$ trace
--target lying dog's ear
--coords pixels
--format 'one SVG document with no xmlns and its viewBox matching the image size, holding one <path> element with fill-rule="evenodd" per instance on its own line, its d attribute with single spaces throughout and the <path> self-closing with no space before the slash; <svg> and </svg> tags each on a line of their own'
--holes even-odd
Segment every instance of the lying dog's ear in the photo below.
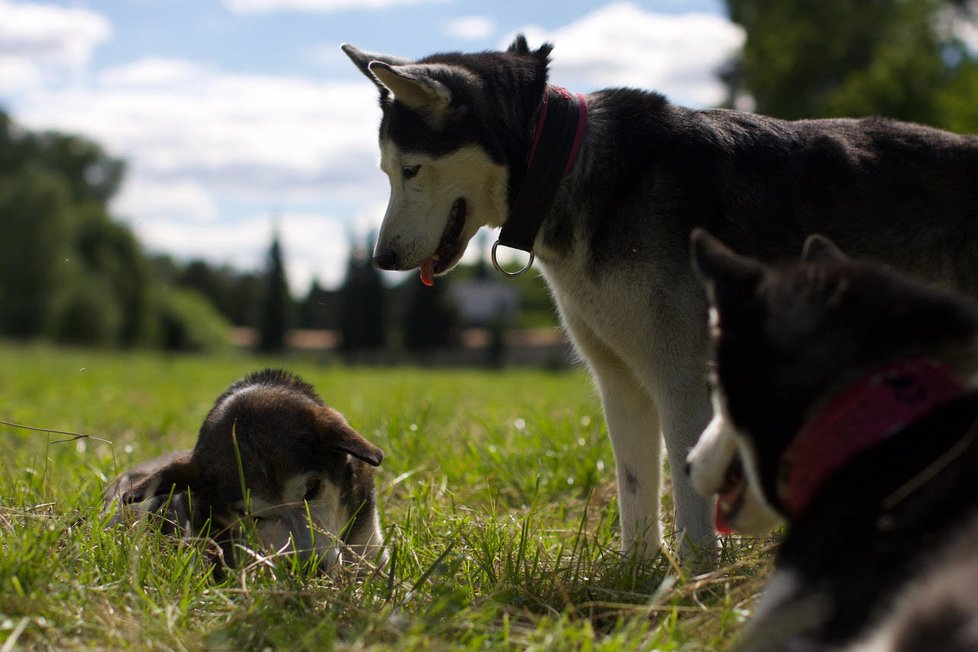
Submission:
<svg viewBox="0 0 978 652">
<path fill-rule="evenodd" d="M 383 85 L 371 71 L 369 67 L 372 62 L 381 62 L 391 65 L 405 65 L 412 62 L 408 60 L 388 55 L 363 51 L 349 44 L 343 44 L 341 48 L 362 73 L 376 85 L 384 96 L 388 91 L 387 87 Z"/>
<path fill-rule="evenodd" d="M 122 488 L 120 499 L 123 503 L 137 503 L 159 495 L 166 495 L 189 490 L 199 474 L 192 458 L 192 450 L 187 452 L 173 459 L 153 472 L 134 483 L 127 489 Z"/>
<path fill-rule="evenodd" d="M 848 257 L 836 244 L 826 237 L 819 234 L 812 234 L 804 242 L 802 253 L 802 262 L 813 263 L 831 261 L 847 261 Z"/>
<path fill-rule="evenodd" d="M 349 454 L 373 466 L 379 466 L 383 460 L 384 454 L 382 450 L 369 442 L 358 433 L 338 412 L 327 407 L 321 407 L 317 409 L 316 420 L 320 442 L 324 449 L 331 451 Z"/>
<path fill-rule="evenodd" d="M 702 279 L 712 303 L 716 304 L 718 300 L 717 294 L 721 291 L 735 299 L 742 299 L 751 294 L 765 274 L 765 267 L 756 260 L 736 254 L 702 228 L 693 229 L 690 240 L 693 267 Z"/>
<path fill-rule="evenodd" d="M 419 64 L 393 65 L 380 61 L 371 61 L 368 66 L 371 73 L 393 94 L 396 99 L 413 111 L 428 116 L 438 116 L 445 112 L 451 104 L 452 98 L 451 92 L 445 84 L 431 77 L 427 65 Z"/>
</svg>

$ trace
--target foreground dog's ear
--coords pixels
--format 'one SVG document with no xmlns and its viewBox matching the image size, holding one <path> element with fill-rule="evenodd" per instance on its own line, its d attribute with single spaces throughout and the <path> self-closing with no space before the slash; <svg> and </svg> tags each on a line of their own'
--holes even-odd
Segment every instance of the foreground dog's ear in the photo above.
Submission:
<svg viewBox="0 0 978 652">
<path fill-rule="evenodd" d="M 156 496 L 185 491 L 189 489 L 198 475 L 197 469 L 192 459 L 192 452 L 188 451 L 165 464 L 152 473 L 144 477 L 122 492 L 120 498 L 123 503 L 134 503 L 143 501 Z"/>
<path fill-rule="evenodd" d="M 371 61 L 368 66 L 370 71 L 385 87 L 391 91 L 396 99 L 413 111 L 429 115 L 437 115 L 445 111 L 451 103 L 451 91 L 443 83 L 430 77 L 428 66 L 419 64 L 393 65 L 380 61 Z"/>
<path fill-rule="evenodd" d="M 327 407 L 317 408 L 316 420 L 319 438 L 322 445 L 326 450 L 349 454 L 373 466 L 379 466 L 383 460 L 384 454 L 382 450 L 366 440 L 337 412 Z"/>
<path fill-rule="evenodd" d="M 363 51 L 349 44 L 343 44 L 341 48 L 362 73 L 376 85 L 384 95 L 389 91 L 377 78 L 370 70 L 369 64 L 376 61 L 385 63 L 389 65 L 405 65 L 411 63 L 409 60 L 388 55 Z"/>
<path fill-rule="evenodd" d="M 506 52 L 512 54 L 523 56 L 533 56 L 545 64 L 549 61 L 549 56 L 553 49 L 553 44 L 549 43 L 544 43 L 537 51 L 531 51 L 526 38 L 524 34 L 521 33 L 516 36 Z"/>
<path fill-rule="evenodd" d="M 693 267 L 704 282 L 712 303 L 717 304 L 717 293 L 722 291 L 726 294 L 731 294 L 733 298 L 744 298 L 755 289 L 763 276 L 765 269 L 763 265 L 757 261 L 747 257 L 737 255 L 705 230 L 698 228 L 691 233 L 691 251 Z"/>
<path fill-rule="evenodd" d="M 846 261 L 848 258 L 837 245 L 826 237 L 819 234 L 812 234 L 804 242 L 802 253 L 802 261 L 810 263 L 816 262 L 837 261 Z"/>
</svg>

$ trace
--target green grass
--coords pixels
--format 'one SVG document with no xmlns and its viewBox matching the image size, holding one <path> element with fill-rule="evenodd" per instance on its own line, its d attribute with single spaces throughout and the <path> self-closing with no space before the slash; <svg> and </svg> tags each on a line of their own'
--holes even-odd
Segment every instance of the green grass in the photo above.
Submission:
<svg viewBox="0 0 978 652">
<path fill-rule="evenodd" d="M 0 478 L 0 647 L 147 649 L 356 649 L 723 650 L 733 641 L 769 567 L 769 544 L 763 540 L 728 543 L 725 570 L 698 578 L 684 577 L 666 556 L 642 564 L 618 556 L 614 463 L 595 392 L 584 372 L 505 371 L 501 372 L 346 368 L 296 360 L 285 365 L 314 384 L 325 399 L 386 454 L 377 485 L 392 563 L 362 579 L 347 571 L 327 578 L 286 563 L 273 566 L 256 562 L 216 582 L 209 573 L 202 547 L 171 542 L 145 526 L 106 529 L 99 496 L 102 486 L 126 466 L 175 447 L 191 447 L 203 417 L 220 391 L 243 374 L 271 362 L 244 358 L 161 357 L 14 346 L 0 344 L 0 419 L 42 428 L 87 433 L 112 443 L 0 426 L 4 454 Z"/>
</svg>

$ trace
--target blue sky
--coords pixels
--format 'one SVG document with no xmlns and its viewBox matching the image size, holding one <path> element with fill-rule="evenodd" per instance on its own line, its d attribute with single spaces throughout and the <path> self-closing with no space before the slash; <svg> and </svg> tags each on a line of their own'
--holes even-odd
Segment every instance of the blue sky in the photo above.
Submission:
<svg viewBox="0 0 978 652">
<path fill-rule="evenodd" d="M 578 92 L 619 84 L 654 89 L 687 106 L 708 106 L 722 99 L 722 89 L 712 73 L 743 43 L 743 31 L 728 21 L 721 2 L 710 0 L 659 0 L 623 2 L 473 2 L 462 0 L 119 0 L 47 2 L 0 0 L 0 104 L 21 124 L 33 129 L 61 129 L 85 134 L 130 163 L 126 184 L 112 206 L 113 213 L 131 225 L 149 250 L 248 268 L 260 267 L 275 224 L 281 233 L 294 293 L 303 294 L 314 277 L 329 286 L 341 282 L 350 240 L 380 226 L 389 187 L 378 167 L 376 90 L 341 53 L 338 45 L 347 41 L 363 49 L 416 58 L 436 51 L 499 49 L 521 30 L 535 46 L 547 39 L 555 43 L 551 79 Z"/>
</svg>

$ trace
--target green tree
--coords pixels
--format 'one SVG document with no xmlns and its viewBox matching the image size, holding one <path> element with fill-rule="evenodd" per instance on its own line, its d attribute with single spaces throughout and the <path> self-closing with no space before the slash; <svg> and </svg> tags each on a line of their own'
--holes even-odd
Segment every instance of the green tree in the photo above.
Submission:
<svg viewBox="0 0 978 652">
<path fill-rule="evenodd" d="M 355 245 L 351 246 L 346 275 L 344 283 L 340 290 L 338 319 L 341 338 L 340 348 L 344 353 L 352 354 L 383 349 L 386 343 L 387 319 L 387 307 L 385 299 L 385 291 L 379 271 L 371 264 L 369 253 L 373 246 L 365 247 Z"/>
<path fill-rule="evenodd" d="M 124 178 L 125 164 L 122 160 L 109 156 L 101 146 L 81 136 L 56 132 L 27 133 L 20 141 L 21 156 L 23 160 L 35 161 L 45 169 L 60 176 L 66 181 L 71 199 L 77 203 L 94 202 L 104 207 L 118 190 Z"/>
<path fill-rule="evenodd" d="M 260 312 L 258 350 L 263 353 L 279 353 L 286 349 L 286 336 L 291 320 L 292 302 L 289 292 L 281 245 L 277 233 L 273 238 L 269 251 L 264 281 L 264 293 Z"/>
<path fill-rule="evenodd" d="M 973 108 L 974 96 L 962 80 L 974 77 L 976 66 L 974 56 L 953 30 L 953 19 L 971 18 L 967 2 L 947 0 L 820 0 L 785 0 L 774 3 L 758 0 L 726 0 L 731 19 L 744 27 L 748 35 L 742 53 L 723 74 L 728 84 L 732 105 L 739 96 L 750 95 L 759 113 L 792 119 L 811 117 L 880 115 L 942 126 L 964 125 L 957 115 L 963 107 L 956 106 L 955 98 L 966 92 Z"/>
<path fill-rule="evenodd" d="M 457 345 L 459 314 L 449 294 L 450 282 L 447 277 L 442 277 L 431 288 L 420 283 L 416 283 L 405 313 L 403 331 L 405 350 L 414 353 L 425 353 Z"/>
<path fill-rule="evenodd" d="M 62 181 L 58 177 L 26 165 L 18 174 L 0 177 L 0 334 L 19 338 L 37 337 L 49 331 L 53 326 L 59 291 L 69 277 L 72 249 L 68 194 Z"/>
<path fill-rule="evenodd" d="M 263 279 L 256 273 L 245 272 L 236 274 L 230 284 L 229 293 L 229 308 L 226 316 L 233 324 L 241 326 L 256 326 L 259 322 L 263 292 Z"/>
<path fill-rule="evenodd" d="M 102 279 L 119 314 L 116 344 L 128 347 L 157 344 L 159 339 L 159 314 L 156 294 L 158 290 L 151 265 L 130 228 L 113 220 L 103 207 L 90 200 L 76 208 L 74 224 L 74 246 L 76 258 L 88 275 Z"/>
<path fill-rule="evenodd" d="M 338 327 L 337 315 L 338 311 L 338 300 L 339 296 L 337 292 L 324 289 L 317 280 L 314 280 L 307 295 L 301 302 L 299 322 L 301 327 L 313 329 L 334 329 Z"/>
</svg>

